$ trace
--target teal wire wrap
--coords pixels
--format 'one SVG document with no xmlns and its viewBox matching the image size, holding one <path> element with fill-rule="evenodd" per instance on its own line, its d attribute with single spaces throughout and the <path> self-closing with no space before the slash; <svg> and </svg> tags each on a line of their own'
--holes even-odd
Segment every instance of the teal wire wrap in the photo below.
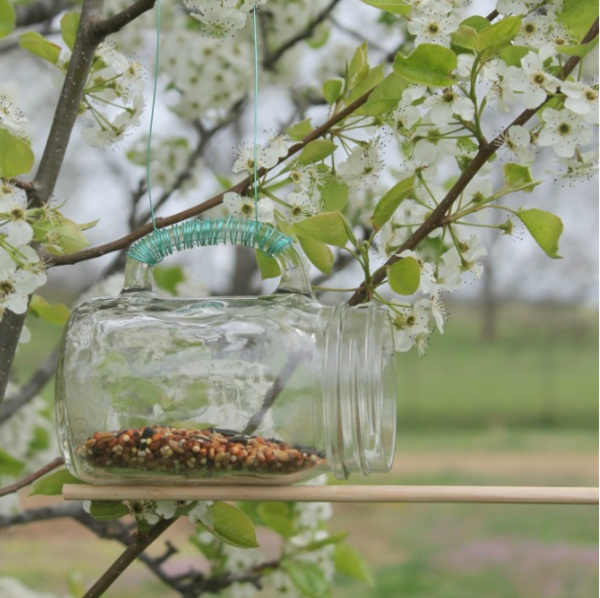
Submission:
<svg viewBox="0 0 600 598">
<path fill-rule="evenodd" d="M 228 243 L 256 248 L 271 257 L 278 255 L 293 243 L 293 239 L 270 226 L 250 219 L 236 219 L 230 216 L 226 218 L 214 219 L 192 220 L 161 229 L 157 229 L 134 244 L 127 253 L 131 257 L 150 266 L 154 266 L 171 254 L 198 246 L 209 246 Z"/>
</svg>

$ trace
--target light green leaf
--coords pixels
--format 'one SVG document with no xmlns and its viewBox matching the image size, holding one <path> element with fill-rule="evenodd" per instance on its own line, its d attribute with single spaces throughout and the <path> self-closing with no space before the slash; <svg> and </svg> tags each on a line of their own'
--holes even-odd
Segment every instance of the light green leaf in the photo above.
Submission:
<svg viewBox="0 0 600 598">
<path fill-rule="evenodd" d="M 469 27 L 475 29 L 475 31 L 479 32 L 491 26 L 490 21 L 486 18 L 482 16 L 478 15 L 474 15 L 469 17 L 461 22 L 460 25 L 461 26 Z"/>
<path fill-rule="evenodd" d="M 0 0 L 0 39 L 8 35 L 14 30 L 16 22 L 16 15 L 12 3 L 8 0 Z"/>
<path fill-rule="evenodd" d="M 329 38 L 330 32 L 330 28 L 327 22 L 322 22 L 315 28 L 311 37 L 306 40 L 307 44 L 313 49 L 318 49 L 324 46 L 327 42 Z"/>
<path fill-rule="evenodd" d="M 321 540 L 316 540 L 309 543 L 304 546 L 303 549 L 309 551 L 317 550 L 325 546 L 338 543 L 344 540 L 349 532 L 341 531 L 332 534 L 325 538 Z"/>
<path fill-rule="evenodd" d="M 262 502 L 257 507 L 257 513 L 265 526 L 273 530 L 284 538 L 289 538 L 294 535 L 295 525 L 295 518 L 293 510 L 289 504 L 284 502 Z"/>
<path fill-rule="evenodd" d="M 395 109 L 402 97 L 403 92 L 407 86 L 406 80 L 393 72 L 388 75 L 375 88 L 369 97 L 366 103 L 355 112 L 356 115 L 361 115 L 378 116 L 389 112 Z"/>
<path fill-rule="evenodd" d="M 450 75 L 457 65 L 457 57 L 453 51 L 445 47 L 433 44 L 421 44 L 407 57 L 397 54 L 393 67 L 395 72 L 409 81 L 416 83 L 440 87 L 453 85 L 456 81 Z"/>
<path fill-rule="evenodd" d="M 348 67 L 348 85 L 349 89 L 352 89 L 362 82 L 362 81 L 366 76 L 369 70 L 368 59 L 368 50 L 367 43 L 363 42 L 356 50 L 352 58 Z"/>
<path fill-rule="evenodd" d="M 152 269 L 154 279 L 157 285 L 174 296 L 177 294 L 176 289 L 177 285 L 184 281 L 185 277 L 181 266 L 173 266 L 169 267 L 163 266 L 159 266 Z"/>
<path fill-rule="evenodd" d="M 331 141 L 323 139 L 317 139 L 308 143 L 301 152 L 297 160 L 300 165 L 305 165 L 320 161 L 333 153 L 337 149 L 337 145 Z"/>
<path fill-rule="evenodd" d="M 18 476 L 24 468 L 24 463 L 12 456 L 8 453 L 0 448 L 0 475 L 13 476 Z"/>
<path fill-rule="evenodd" d="M 62 39 L 70 50 L 73 50 L 76 36 L 80 20 L 80 12 L 68 12 L 62 17 L 60 22 Z"/>
<path fill-rule="evenodd" d="M 344 247 L 348 241 L 349 237 L 345 220 L 339 212 L 326 212 L 316 215 L 294 224 L 292 228 L 297 235 L 311 238 L 324 243 L 340 247 Z"/>
<path fill-rule="evenodd" d="M 598 44 L 598 36 L 590 42 L 586 44 L 581 45 L 563 46 L 557 48 L 559 52 L 569 55 L 574 56 L 584 57 L 588 54 L 595 49 Z"/>
<path fill-rule="evenodd" d="M 411 6 L 405 3 L 404 0 L 360 0 L 366 4 L 372 6 L 381 10 L 387 12 L 400 15 L 408 15 L 411 11 Z"/>
<path fill-rule="evenodd" d="M 475 48 L 480 52 L 492 48 L 498 48 L 509 43 L 515 36 L 519 34 L 521 27 L 521 18 L 516 16 L 509 16 L 504 18 L 500 21 L 484 29 L 478 33 L 475 42 Z"/>
<path fill-rule="evenodd" d="M 390 219 L 402 201 L 409 196 L 414 186 L 414 175 L 395 184 L 391 189 L 387 191 L 377 204 L 374 211 L 371 221 L 375 230 L 380 230 L 383 225 Z"/>
<path fill-rule="evenodd" d="M 256 250 L 256 256 L 261 276 L 261 280 L 263 280 L 271 278 L 275 278 L 281 275 L 281 271 L 278 263 L 276 259 L 270 256 L 259 250 Z"/>
<path fill-rule="evenodd" d="M 328 594 L 329 586 L 322 570 L 316 564 L 304 561 L 285 559 L 281 561 L 280 566 L 287 572 L 297 589 L 305 596 L 312 598 L 323 598 Z"/>
<path fill-rule="evenodd" d="M 43 297 L 33 294 L 29 307 L 29 313 L 46 321 L 53 324 L 62 326 L 67 322 L 70 312 L 70 311 L 63 303 L 53 304 L 48 303 Z"/>
<path fill-rule="evenodd" d="M 330 178 L 320 189 L 321 193 L 321 200 L 323 204 L 323 210 L 327 212 L 332 211 L 342 212 L 347 204 L 348 196 L 348 188 L 346 184 L 335 180 L 334 178 Z"/>
<path fill-rule="evenodd" d="M 90 505 L 90 515 L 96 519 L 102 521 L 110 521 L 119 519 L 130 514 L 130 511 L 124 503 L 117 501 L 92 501 Z"/>
<path fill-rule="evenodd" d="M 53 221 L 50 226 L 46 226 L 46 232 L 52 235 L 53 241 L 53 245 L 48 245 L 46 248 L 49 253 L 58 254 L 58 255 L 75 253 L 88 246 L 90 243 L 84 235 L 79 225 L 59 214 L 53 216 Z M 42 223 L 40 223 L 34 226 L 34 231 L 43 231 Z M 48 225 L 51 223 L 44 223 Z"/>
<path fill-rule="evenodd" d="M 334 262 L 334 256 L 327 244 L 309 237 L 299 236 L 298 239 L 309 261 L 323 273 L 330 273 Z"/>
<path fill-rule="evenodd" d="M 420 271 L 418 263 L 416 259 L 412 257 L 404 257 L 388 268 L 388 282 L 393 291 L 401 295 L 412 295 L 418 290 L 420 282 Z"/>
<path fill-rule="evenodd" d="M 560 218 L 551 213 L 536 209 L 530 209 L 526 210 L 519 210 L 517 214 L 534 239 L 545 253 L 550 257 L 555 259 L 562 258 L 558 253 L 559 245 L 559 240 L 563 230 L 563 224 Z"/>
<path fill-rule="evenodd" d="M 28 142 L 22 138 L 11 134 L 8 130 L 0 127 L 0 178 L 10 179 L 19 175 L 24 174 L 30 171 L 34 162 L 34 154 Z"/>
<path fill-rule="evenodd" d="M 558 17 L 558 21 L 568 27 L 574 34 L 577 40 L 582 40 L 594 22 L 598 18 L 599 12 L 599 5 L 597 0 L 564 0 L 562 11 Z"/>
<path fill-rule="evenodd" d="M 340 95 L 343 85 L 343 81 L 340 79 L 329 79 L 324 83 L 323 88 L 323 95 L 326 100 L 330 105 L 334 104 Z"/>
<path fill-rule="evenodd" d="M 354 88 L 354 89 L 348 96 L 345 101 L 346 104 L 350 104 L 380 83 L 382 82 L 385 76 L 384 71 L 384 65 L 380 64 L 370 69 L 360 84 Z"/>
<path fill-rule="evenodd" d="M 473 28 L 462 24 L 458 29 L 451 34 L 451 41 L 452 45 L 471 50 L 471 49 L 475 48 L 477 37 L 478 36 L 477 31 Z"/>
<path fill-rule="evenodd" d="M 311 123 L 311 119 L 307 118 L 294 125 L 286 130 L 287 133 L 292 140 L 300 141 L 314 129 Z"/>
<path fill-rule="evenodd" d="M 528 46 L 520 46 L 512 45 L 504 48 L 500 51 L 499 56 L 508 66 L 512 66 L 521 67 L 521 62 L 523 57 L 527 55 L 531 50 Z"/>
<path fill-rule="evenodd" d="M 18 36 L 19 44 L 22 48 L 47 61 L 55 65 L 58 61 L 61 49 L 61 47 L 47 40 L 38 33 L 31 31 Z"/>
<path fill-rule="evenodd" d="M 222 502 L 215 502 L 212 507 L 213 523 L 213 533 L 220 539 L 228 544 L 241 548 L 254 548 L 258 546 L 254 526 L 249 518 L 239 509 L 229 504 Z"/>
<path fill-rule="evenodd" d="M 48 496 L 61 495 L 63 484 L 85 484 L 85 483 L 71 474 L 65 469 L 60 469 L 42 478 L 36 482 L 29 496 L 40 495 L 46 495 Z"/>
<path fill-rule="evenodd" d="M 372 587 L 376 584 L 370 568 L 360 552 L 352 546 L 346 543 L 340 543 L 336 545 L 334 556 L 334 562 L 337 570 L 343 573 L 361 581 Z"/>
<path fill-rule="evenodd" d="M 535 186 L 541 182 L 533 180 L 529 167 L 518 164 L 508 163 L 503 168 L 506 186 L 510 189 L 528 192 L 532 192 Z"/>
</svg>

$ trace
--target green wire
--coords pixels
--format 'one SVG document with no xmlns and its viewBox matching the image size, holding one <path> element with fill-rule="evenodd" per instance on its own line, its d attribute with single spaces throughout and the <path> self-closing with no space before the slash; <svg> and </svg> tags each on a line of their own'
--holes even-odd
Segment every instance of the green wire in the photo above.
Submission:
<svg viewBox="0 0 600 598">
<path fill-rule="evenodd" d="M 157 230 L 151 190 L 151 175 L 150 171 L 151 151 L 151 144 L 155 109 L 157 90 L 159 63 L 160 39 L 161 13 L 161 7 L 160 0 L 156 0 L 156 6 L 157 10 L 156 15 L 156 47 L 155 60 L 154 79 L 153 92 L 150 115 L 150 121 L 146 157 L 146 170 L 148 193 L 150 208 L 151 218 L 154 230 Z"/>
<path fill-rule="evenodd" d="M 257 11 L 256 4 L 253 8 L 253 24 L 254 58 L 254 123 L 253 146 L 254 195 L 255 211 L 255 219 L 258 224 L 258 185 L 257 162 L 257 138 L 258 134 L 257 130 L 258 122 L 258 46 L 257 23 Z"/>
</svg>

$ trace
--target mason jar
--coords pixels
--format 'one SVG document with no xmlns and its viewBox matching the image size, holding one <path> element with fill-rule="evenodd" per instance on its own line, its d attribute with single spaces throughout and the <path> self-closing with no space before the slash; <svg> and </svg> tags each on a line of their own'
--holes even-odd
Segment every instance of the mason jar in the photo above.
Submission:
<svg viewBox="0 0 600 598">
<path fill-rule="evenodd" d="M 273 484 L 298 482 L 330 470 L 340 480 L 352 473 L 388 472 L 394 456 L 396 416 L 396 377 L 392 326 L 385 307 L 369 304 L 353 308 L 346 305 L 323 306 L 313 298 L 304 260 L 291 242 L 276 255 L 282 274 L 278 290 L 270 296 L 246 297 L 175 298 L 156 295 L 150 266 L 129 256 L 123 291 L 119 297 L 91 299 L 72 311 L 63 337 L 56 379 L 56 406 L 60 446 L 69 471 L 86 482 L 129 484 Z M 244 237 L 243 244 L 266 250 L 257 239 L 262 228 L 252 237 Z"/>
</svg>

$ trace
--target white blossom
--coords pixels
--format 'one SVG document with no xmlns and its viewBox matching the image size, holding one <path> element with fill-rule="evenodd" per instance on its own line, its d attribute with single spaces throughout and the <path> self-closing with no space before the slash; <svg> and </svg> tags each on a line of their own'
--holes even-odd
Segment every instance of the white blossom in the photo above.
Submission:
<svg viewBox="0 0 600 598">
<path fill-rule="evenodd" d="M 559 111 L 548 107 L 543 113 L 544 127 L 538 137 L 537 142 L 540 147 L 551 146 L 556 154 L 563 158 L 570 158 L 575 152 L 577 146 L 591 141 L 593 133 L 588 123 L 586 123 L 582 117 L 566 110 Z"/>
<path fill-rule="evenodd" d="M 274 218 L 274 205 L 271 199 L 264 197 L 259 199 L 256 203 L 254 198 L 247 196 L 243 196 L 234 192 L 227 192 L 224 196 L 223 203 L 230 213 L 237 217 L 242 217 L 251 219 L 255 219 L 256 207 L 258 207 L 258 214 L 257 219 L 261 222 L 272 222 Z"/>
<path fill-rule="evenodd" d="M 599 124 L 599 94 L 598 90 L 582 82 L 568 81 L 564 81 L 561 85 L 561 92 L 566 95 L 565 107 L 575 114 L 582 115 L 587 122 L 597 125 Z"/>
<path fill-rule="evenodd" d="M 519 125 L 512 125 L 502 138 L 503 146 L 521 162 L 528 164 L 532 162 L 535 158 L 535 152 L 530 148 L 531 136 L 528 129 Z"/>
<path fill-rule="evenodd" d="M 576 158 L 562 159 L 557 160 L 556 163 L 566 166 L 566 170 L 545 169 L 545 172 L 559 177 L 573 183 L 585 180 L 589 180 L 598 174 L 598 160 L 599 156 L 598 151 L 591 151 L 578 154 Z"/>
<path fill-rule="evenodd" d="M 455 14 L 447 14 L 435 12 L 423 13 L 418 16 L 411 19 L 407 25 L 410 33 L 416 36 L 415 44 L 435 44 L 450 47 L 450 35 L 457 29 L 460 23 L 460 19 Z"/>
<path fill-rule="evenodd" d="M 8 101 L 6 97 L 2 96 L 0 99 L 0 127 L 6 129 L 10 132 L 17 135 L 22 135 L 23 131 L 23 124 L 27 123 L 28 120 L 19 109 L 15 107 L 12 103 Z"/>
<path fill-rule="evenodd" d="M 503 15 L 511 14 L 516 15 L 523 15 L 529 12 L 534 5 L 538 4 L 538 0 L 498 0 L 496 7 L 496 10 Z"/>
<path fill-rule="evenodd" d="M 26 312 L 28 307 L 28 296 L 39 287 L 43 285 L 46 281 L 46 274 L 41 271 L 19 267 L 6 252 L 0 252 L 0 308 L 5 308 L 10 310 L 16 314 L 21 314 Z"/>
<path fill-rule="evenodd" d="M 500 111 L 504 113 L 508 113 L 512 110 L 512 105 L 518 100 L 518 96 L 512 86 L 509 79 L 505 77 L 508 67 L 504 61 L 497 59 L 489 62 L 482 70 L 482 78 L 490 83 L 491 87 L 486 94 L 486 101 L 491 106 L 497 106 Z"/>
<path fill-rule="evenodd" d="M 285 200 L 289 207 L 288 218 L 289 222 L 299 222 L 315 214 L 317 210 L 317 208 L 313 201 L 306 192 L 293 192 L 288 194 Z"/>
<path fill-rule="evenodd" d="M 537 108 L 546 98 L 547 94 L 556 93 L 561 81 L 544 70 L 543 60 L 536 52 L 530 52 L 521 60 L 522 68 L 511 66 L 506 69 L 505 79 L 506 83 L 523 94 L 523 101 L 526 108 Z"/>
<path fill-rule="evenodd" d="M 235 174 L 244 171 L 253 174 L 255 166 L 255 155 L 256 157 L 256 169 L 263 167 L 268 169 L 272 168 L 278 163 L 279 157 L 277 152 L 271 148 L 263 148 L 261 144 L 257 144 L 255 150 L 252 142 L 247 142 L 237 149 L 237 158 L 232 169 Z"/>
<path fill-rule="evenodd" d="M 423 107 L 429 109 L 429 116 L 433 124 L 439 127 L 445 127 L 451 122 L 452 116 L 456 116 L 466 121 L 470 121 L 474 115 L 475 106 L 471 100 L 456 92 L 450 88 L 446 88 L 439 94 L 433 94 L 424 101 Z"/>
<path fill-rule="evenodd" d="M 421 339 L 430 334 L 429 323 L 429 311 L 425 300 L 418 300 L 414 305 L 407 307 L 396 304 L 393 308 L 394 312 L 392 322 L 394 327 L 395 349 L 400 352 L 405 352 L 411 349 L 415 344 L 417 338 Z"/>
<path fill-rule="evenodd" d="M 342 180 L 353 185 L 366 186 L 371 184 L 376 181 L 378 173 L 382 171 L 384 167 L 384 163 L 380 156 L 379 147 L 377 141 L 369 143 L 366 147 L 357 146 L 353 149 L 346 161 L 340 163 L 337 168 L 337 173 Z"/>
<path fill-rule="evenodd" d="M 33 230 L 27 219 L 27 197 L 25 191 L 7 183 L 0 181 L 0 235 L 4 234 L 7 242 L 14 247 L 19 247 L 28 243 L 33 239 Z"/>
</svg>

